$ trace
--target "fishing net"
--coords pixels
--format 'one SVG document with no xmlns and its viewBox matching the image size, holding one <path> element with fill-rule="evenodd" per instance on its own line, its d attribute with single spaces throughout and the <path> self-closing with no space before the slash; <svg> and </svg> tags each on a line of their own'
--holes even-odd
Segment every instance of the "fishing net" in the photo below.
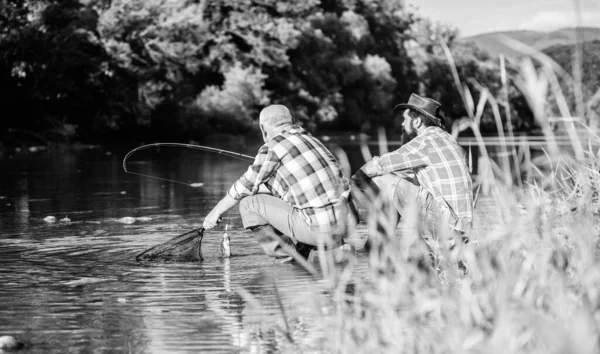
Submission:
<svg viewBox="0 0 600 354">
<path fill-rule="evenodd" d="M 201 243 L 203 238 L 204 228 L 200 228 L 182 234 L 173 238 L 172 239 L 148 249 L 136 256 L 136 261 L 151 261 L 174 262 L 197 262 L 203 260 L 201 249 Z"/>
</svg>

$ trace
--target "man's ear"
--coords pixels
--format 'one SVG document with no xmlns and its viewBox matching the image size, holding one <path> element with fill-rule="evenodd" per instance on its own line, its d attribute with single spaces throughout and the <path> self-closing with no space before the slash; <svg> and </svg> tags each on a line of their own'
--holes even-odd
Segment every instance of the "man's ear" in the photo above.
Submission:
<svg viewBox="0 0 600 354">
<path fill-rule="evenodd" d="M 260 124 L 260 128 L 262 135 L 264 141 L 266 142 L 267 138 L 267 133 L 265 128 L 264 125 Z"/>
<path fill-rule="evenodd" d="M 423 122 L 422 123 L 422 118 L 420 117 L 416 117 L 418 118 L 413 119 L 412 124 L 413 122 L 413 128 L 417 129 L 421 126 Z"/>
</svg>

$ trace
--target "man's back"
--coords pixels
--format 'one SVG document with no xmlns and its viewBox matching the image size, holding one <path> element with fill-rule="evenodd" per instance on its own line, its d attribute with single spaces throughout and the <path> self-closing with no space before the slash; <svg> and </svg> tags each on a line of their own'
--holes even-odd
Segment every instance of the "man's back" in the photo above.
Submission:
<svg viewBox="0 0 600 354">
<path fill-rule="evenodd" d="M 304 212 L 314 225 L 322 228 L 335 227 L 337 222 L 334 210 L 334 203 L 338 202 L 342 193 L 349 189 L 348 183 L 344 176 L 340 165 L 328 149 L 317 139 L 300 127 L 294 126 L 293 128 L 273 138 L 266 144 L 270 150 L 274 152 L 281 164 L 277 169 L 276 173 L 267 183 L 273 194 L 287 201 L 295 207 Z"/>
</svg>

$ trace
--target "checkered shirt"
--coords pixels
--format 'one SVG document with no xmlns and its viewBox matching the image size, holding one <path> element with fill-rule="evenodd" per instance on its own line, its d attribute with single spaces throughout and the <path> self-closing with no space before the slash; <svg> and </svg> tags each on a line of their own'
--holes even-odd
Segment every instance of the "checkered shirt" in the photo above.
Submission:
<svg viewBox="0 0 600 354">
<path fill-rule="evenodd" d="M 374 161 L 379 175 L 396 171 L 411 170 L 415 173 L 418 181 L 421 186 L 433 195 L 439 206 L 443 208 L 447 207 L 456 218 L 456 225 L 449 225 L 460 231 L 464 231 L 472 221 L 473 213 L 472 179 L 466 160 L 466 153 L 457 143 L 453 137 L 441 128 L 432 126 L 427 128 L 415 138 L 402 146 L 397 150 L 383 155 Z"/>
<path fill-rule="evenodd" d="M 237 200 L 257 193 L 261 184 L 265 184 L 274 196 L 283 199 L 299 210 L 312 229 L 322 231 L 329 231 L 338 225 L 337 213 L 341 196 L 349 191 L 349 182 L 344 176 L 340 165 L 326 147 L 318 140 L 299 126 L 293 125 L 290 129 L 279 134 L 271 139 L 259 149 L 254 162 L 242 176 L 233 184 L 227 193 L 233 198 Z"/>
</svg>

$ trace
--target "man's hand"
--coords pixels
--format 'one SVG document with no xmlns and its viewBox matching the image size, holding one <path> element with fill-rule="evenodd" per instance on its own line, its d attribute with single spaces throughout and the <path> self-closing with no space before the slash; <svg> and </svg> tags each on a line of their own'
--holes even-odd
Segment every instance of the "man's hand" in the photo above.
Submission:
<svg viewBox="0 0 600 354">
<path fill-rule="evenodd" d="M 351 175 L 350 183 L 353 188 L 363 189 L 367 188 L 371 180 L 371 178 L 365 174 L 363 170 L 359 169 L 352 177 Z"/>
<path fill-rule="evenodd" d="M 361 169 L 368 177 L 373 177 L 378 175 L 378 170 L 375 161 L 375 159 L 373 159 L 369 161 L 362 166 Z"/>
<path fill-rule="evenodd" d="M 203 227 L 208 230 L 214 228 L 220 221 L 221 215 L 228 211 L 231 207 L 235 206 L 239 201 L 233 198 L 226 194 L 209 213 L 205 218 L 203 223 Z"/>
<path fill-rule="evenodd" d="M 208 230 L 214 228 L 221 220 L 221 215 L 213 209 L 205 218 L 203 224 L 204 229 Z"/>
</svg>

